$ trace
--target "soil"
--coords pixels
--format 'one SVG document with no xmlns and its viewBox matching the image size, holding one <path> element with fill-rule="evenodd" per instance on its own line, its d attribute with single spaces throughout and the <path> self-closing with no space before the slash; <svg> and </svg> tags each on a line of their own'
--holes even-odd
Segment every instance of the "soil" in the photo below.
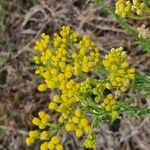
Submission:
<svg viewBox="0 0 150 150">
<path fill-rule="evenodd" d="M 2 21 L 0 41 L 0 150 L 38 150 L 40 142 L 30 146 L 26 146 L 24 140 L 29 130 L 34 128 L 31 123 L 33 116 L 37 114 L 38 111 L 47 109 L 47 105 L 49 102 L 54 91 L 48 91 L 41 93 L 37 91 L 37 85 L 43 80 L 34 74 L 36 67 L 32 60 L 35 53 L 33 49 L 33 45 L 43 31 L 44 32 L 51 35 L 59 29 L 63 25 L 70 25 L 74 31 L 79 31 L 82 35 L 86 34 L 95 41 L 98 47 L 100 48 L 102 57 L 112 48 L 115 47 L 123 46 L 129 55 L 130 64 L 138 70 L 136 71 L 150 76 L 150 54 L 144 52 L 137 42 L 132 39 L 115 21 L 112 17 L 95 4 L 91 3 L 90 0 L 11 0 L 9 5 L 3 3 L 9 0 L 0 0 L 0 7 L 9 12 L 10 14 L 0 14 L 0 21 Z M 100 128 L 96 130 L 97 137 L 98 141 L 95 150 L 150 150 L 150 117 L 143 117 L 136 119 L 128 120 L 125 115 L 124 115 L 121 121 L 120 120 L 114 124 L 110 125 L 101 123 Z M 68 134 L 64 133 L 62 136 L 63 145 L 65 150 L 84 150 L 85 148 L 81 147 L 80 139 L 77 139 L 73 134 L 69 133 Z M 150 99 L 141 97 L 135 94 L 133 102 L 141 106 L 150 106 Z M 148 19 L 143 21 L 129 21 L 136 28 L 142 24 L 149 25 Z M 114 7 L 114 1 L 108 0 L 109 1 Z M 132 95 L 129 91 L 129 96 Z"/>
</svg>

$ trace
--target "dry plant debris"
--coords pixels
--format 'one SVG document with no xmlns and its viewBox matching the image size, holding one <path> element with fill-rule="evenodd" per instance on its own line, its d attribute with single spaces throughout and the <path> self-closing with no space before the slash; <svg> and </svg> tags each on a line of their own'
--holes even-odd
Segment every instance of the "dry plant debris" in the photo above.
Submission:
<svg viewBox="0 0 150 150">
<path fill-rule="evenodd" d="M 4 0 L 0 0 L 0 8 L 6 8 L 11 15 L 6 15 L 0 14 L 0 18 L 4 17 L 3 24 L 5 27 L 3 34 L 6 40 L 0 46 L 0 149 L 5 150 L 38 150 L 38 143 L 30 147 L 26 146 L 24 141 L 27 131 L 32 128 L 31 121 L 34 115 L 38 114 L 36 110 L 47 109 L 48 99 L 50 99 L 56 91 L 51 91 L 51 95 L 49 92 L 39 93 L 36 88 L 39 83 L 39 78 L 34 75 L 35 67 L 33 63 L 32 58 L 36 53 L 32 50 L 33 44 L 38 39 L 41 32 L 45 32 L 49 34 L 53 33 L 59 29 L 62 25 L 69 25 L 76 31 L 82 34 L 86 34 L 95 41 L 97 45 L 101 50 L 102 55 L 106 54 L 108 49 L 114 47 L 123 46 L 130 56 L 130 63 L 141 73 L 149 75 L 150 61 L 150 55 L 142 51 L 138 44 L 132 40 L 130 36 L 120 28 L 110 16 L 97 6 L 93 4 L 91 4 L 89 0 L 25 0 L 12 0 L 9 8 L 3 5 Z M 114 124 L 110 126 L 102 123 L 100 129 L 96 131 L 98 138 L 99 138 L 96 150 L 104 149 L 111 150 L 150 150 L 150 130 L 149 132 L 150 124 L 150 117 L 140 118 L 132 121 L 124 119 L 119 123 Z M 65 150 L 84 150 L 79 144 L 81 142 L 71 134 L 62 136 L 62 140 L 65 148 Z M 134 100 L 134 103 L 143 106 L 150 106 L 150 99 L 137 95 Z M 143 23 L 148 28 L 150 24 L 147 20 L 130 22 L 139 28 Z M 109 0 L 110 3 L 114 3 L 114 1 Z"/>
</svg>

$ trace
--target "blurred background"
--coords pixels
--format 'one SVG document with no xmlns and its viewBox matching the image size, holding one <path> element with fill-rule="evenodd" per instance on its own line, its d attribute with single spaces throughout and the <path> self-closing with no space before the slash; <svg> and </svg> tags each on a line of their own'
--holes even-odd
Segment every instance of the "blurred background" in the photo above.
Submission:
<svg viewBox="0 0 150 150">
<path fill-rule="evenodd" d="M 62 25 L 70 25 L 74 31 L 79 31 L 82 35 L 87 34 L 91 39 L 95 41 L 98 47 L 100 48 L 102 57 L 113 47 L 123 46 L 130 57 L 129 58 L 130 63 L 136 68 L 138 72 L 150 75 L 150 55 L 142 51 L 142 48 L 122 29 L 116 24 L 112 17 L 95 4 L 91 3 L 90 0 L 0 0 L 0 150 L 39 150 L 39 143 L 35 143 L 34 145 L 27 147 L 24 141 L 28 131 L 33 128 L 31 121 L 34 115 L 37 115 L 37 112 L 44 109 L 46 110 L 53 91 L 49 91 L 40 93 L 37 89 L 37 85 L 43 80 L 34 74 L 36 67 L 32 60 L 35 53 L 33 49 L 33 46 L 36 40 L 39 39 L 39 35 L 44 32 L 50 35 L 59 30 Z M 142 117 L 138 119 L 128 120 L 124 116 L 121 121 L 110 125 L 101 123 L 100 128 L 96 130 L 97 138 L 97 146 L 94 150 L 150 150 L 150 117 Z M 77 139 L 73 134 L 69 133 L 67 135 L 65 132 L 62 138 L 65 150 L 84 150 L 85 148 L 81 147 L 81 139 Z M 137 104 L 141 106 L 150 106 L 150 101 L 139 95 L 135 95 L 133 100 L 134 104 Z M 150 26 L 148 20 L 142 21 L 130 21 L 130 23 L 136 27 L 138 27 L 143 24 Z M 115 1 L 111 0 L 107 0 L 113 7 Z"/>
</svg>

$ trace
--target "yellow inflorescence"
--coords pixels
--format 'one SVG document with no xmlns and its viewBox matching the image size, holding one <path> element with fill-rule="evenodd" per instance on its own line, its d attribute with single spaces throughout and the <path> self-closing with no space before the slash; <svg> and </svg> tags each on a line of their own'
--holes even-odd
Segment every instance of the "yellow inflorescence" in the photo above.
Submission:
<svg viewBox="0 0 150 150">
<path fill-rule="evenodd" d="M 65 122 L 66 123 L 68 119 L 69 121 L 70 113 L 74 110 L 70 110 L 79 100 L 79 99 L 75 93 L 77 93 L 79 89 L 80 85 L 80 83 L 73 80 L 74 77 L 81 74 L 83 72 L 87 73 L 91 70 L 90 69 L 97 65 L 99 60 L 99 50 L 96 46 L 95 48 L 94 42 L 90 40 L 87 36 L 83 36 L 83 38 L 79 37 L 79 33 L 75 32 L 72 33 L 69 26 L 63 26 L 59 34 L 55 32 L 51 42 L 49 37 L 44 34 L 42 34 L 42 40 L 37 43 L 36 44 L 35 49 L 40 51 L 42 56 L 38 56 L 34 59 L 37 64 L 42 64 L 36 71 L 36 73 L 41 75 L 44 79 L 45 83 L 40 84 L 38 88 L 40 90 L 38 91 L 43 91 L 47 89 L 48 88 L 57 88 L 61 90 L 62 91 L 61 95 L 54 97 L 54 98 L 51 103 L 50 101 L 49 108 L 50 110 L 54 110 L 60 113 L 61 113 L 59 120 L 59 122 L 63 123 Z M 51 46 L 46 46 L 46 44 Z"/>
<path fill-rule="evenodd" d="M 80 76 L 81 73 L 89 73 L 90 69 L 98 65 L 99 59 L 99 48 L 95 47 L 94 42 L 90 40 L 86 35 L 81 38 L 77 32 L 71 32 L 70 27 L 64 25 L 59 33 L 54 33 L 53 37 L 51 38 L 47 35 L 43 33 L 41 35 L 41 40 L 36 43 L 34 49 L 40 52 L 40 56 L 35 56 L 34 59 L 35 63 L 39 65 L 35 73 L 43 77 L 45 82 L 38 86 L 38 90 L 41 92 L 46 90 L 48 88 L 56 88 L 60 90 L 61 94 L 55 96 L 48 106 L 51 111 L 57 111 L 60 115 L 58 120 L 60 124 L 65 124 L 66 131 L 72 131 L 79 137 L 86 133 L 90 132 L 91 128 L 89 122 L 82 112 L 79 117 L 79 111 L 81 110 L 76 110 L 74 106 L 79 102 L 79 98 L 77 94 L 80 88 L 80 83 L 75 80 L 76 76 Z M 40 113 L 39 118 L 33 118 L 33 124 L 37 126 L 42 130 L 49 126 L 50 122 L 50 117 L 45 114 Z M 49 140 L 50 136 L 49 132 L 43 130 L 40 135 L 40 140 Z M 46 149 L 46 147 L 51 147 L 47 145 L 53 145 L 46 142 L 41 145 L 42 150 Z M 63 148 L 59 145 L 55 147 L 60 150 Z M 26 142 L 29 144 L 34 142 Z M 69 129 L 72 127 L 73 125 L 73 129 Z"/>
<path fill-rule="evenodd" d="M 35 49 L 41 52 L 41 56 L 36 56 L 34 57 L 35 63 L 40 64 L 39 68 L 37 69 L 35 73 L 40 75 L 44 78 L 45 82 L 44 84 L 39 85 L 38 89 L 40 90 L 38 91 L 44 91 L 48 88 L 56 88 L 63 89 L 65 85 L 66 86 L 67 82 L 71 79 L 73 75 L 78 75 L 82 72 L 86 72 L 86 73 L 90 71 L 90 69 L 97 65 L 99 60 L 99 51 L 97 47 L 95 47 L 94 42 L 90 40 L 86 35 L 82 39 L 79 37 L 79 33 L 72 33 L 69 26 L 63 26 L 61 32 L 60 30 L 60 35 L 56 33 L 54 35 L 52 41 L 50 41 L 50 37 L 49 36 L 42 33 L 41 37 L 43 37 L 41 41 L 36 42 Z M 70 49 L 71 46 L 74 49 Z"/>
<path fill-rule="evenodd" d="M 40 132 L 36 130 L 32 130 L 29 132 L 29 136 L 30 137 L 26 138 L 26 144 L 29 145 L 35 142 L 36 138 L 37 140 L 40 134 Z"/>
<path fill-rule="evenodd" d="M 42 111 L 38 113 L 39 117 L 40 118 L 35 118 L 37 117 L 33 118 L 32 123 L 37 126 L 41 129 L 43 129 L 47 127 L 49 123 L 50 117 L 50 115 L 45 113 L 45 112 Z"/>
<path fill-rule="evenodd" d="M 65 126 L 65 129 L 68 131 L 76 132 L 75 133 L 77 137 L 81 137 L 84 133 L 88 133 L 92 130 L 91 129 L 88 119 L 85 117 L 80 109 L 77 109 L 74 114 L 72 118 L 71 117 Z"/>
<path fill-rule="evenodd" d="M 97 65 L 99 61 L 99 49 L 95 47 L 94 42 L 93 42 L 86 36 L 84 36 L 82 40 L 81 40 L 77 46 L 77 47 L 79 50 L 79 52 L 77 52 L 73 53 L 72 58 L 73 56 L 74 65 L 75 71 L 74 69 L 74 74 L 77 75 L 81 73 L 81 72 L 85 72 L 86 73 L 90 71 L 90 69 Z"/>
<path fill-rule="evenodd" d="M 40 149 L 43 150 L 63 150 L 63 147 L 61 143 L 60 144 L 60 140 L 59 136 L 55 135 L 57 136 L 53 136 L 50 141 L 46 142 L 45 142 L 42 144 Z"/>
<path fill-rule="evenodd" d="M 113 47 L 108 55 L 106 55 L 103 61 L 103 64 L 107 71 L 108 79 L 108 83 L 107 81 L 106 86 L 109 90 L 113 90 L 114 89 L 117 95 L 120 95 L 125 92 L 129 89 L 130 80 L 133 80 L 135 77 L 135 69 L 133 68 L 129 68 L 129 65 L 127 61 L 127 56 L 126 52 L 124 52 L 122 47 L 121 47 L 117 49 L 114 49 Z"/>
<path fill-rule="evenodd" d="M 42 52 L 46 50 L 48 47 L 48 45 L 50 41 L 50 37 L 44 33 L 41 34 L 42 40 L 41 41 L 37 41 L 35 44 L 35 45 L 34 49 Z"/>
<path fill-rule="evenodd" d="M 115 13 L 123 17 L 132 17 L 133 15 L 137 15 L 141 16 L 142 15 L 148 11 L 148 7 L 142 2 L 140 1 L 142 0 L 133 0 L 132 2 L 129 0 L 118 0 L 116 3 L 116 8 Z"/>
<path fill-rule="evenodd" d="M 118 0 L 116 3 L 116 8 L 115 13 L 123 17 L 126 17 L 133 13 L 132 9 L 132 5 L 130 1 L 128 0 L 129 1 L 125 0 Z"/>
<path fill-rule="evenodd" d="M 93 134 L 89 134 L 83 144 L 86 146 L 84 147 L 91 148 L 89 149 L 94 148 L 95 148 L 96 144 L 96 136 Z"/>
<path fill-rule="evenodd" d="M 32 144 L 36 140 L 40 140 L 44 142 L 41 146 L 41 150 L 63 150 L 63 146 L 61 145 L 59 135 L 60 129 L 65 128 L 66 131 L 72 132 L 78 137 L 88 134 L 87 140 L 85 141 L 84 145 L 88 147 L 92 147 L 96 145 L 96 140 L 92 134 L 92 128 L 90 122 L 83 112 L 80 106 L 87 101 L 86 103 L 87 105 L 90 99 L 91 101 L 95 100 L 103 111 L 110 113 L 112 120 L 118 119 L 120 115 L 117 110 L 118 106 L 118 103 L 115 97 L 119 95 L 128 90 L 130 81 L 134 79 L 135 75 L 135 71 L 133 68 L 129 68 L 129 65 L 127 61 L 127 56 L 122 48 L 112 49 L 108 55 L 104 59 L 102 64 L 101 64 L 99 50 L 91 40 L 86 36 L 81 37 L 78 32 L 72 32 L 69 26 L 62 26 L 60 33 L 54 33 L 51 39 L 48 35 L 41 33 L 41 40 L 36 43 L 34 49 L 39 52 L 39 55 L 34 57 L 34 60 L 38 67 L 34 74 L 42 76 L 44 80 L 38 87 L 38 89 L 41 93 L 47 89 L 57 89 L 58 95 L 55 95 L 48 105 L 49 111 L 53 113 L 57 112 L 58 116 L 58 120 L 54 122 L 54 120 L 49 114 L 42 111 L 38 113 L 38 117 L 33 118 L 32 123 L 40 129 L 29 132 L 29 137 L 25 139 L 27 144 Z M 89 75 L 94 69 L 99 67 L 100 64 L 103 68 L 104 74 L 101 80 L 99 76 L 93 79 Z M 105 97 L 104 91 L 109 89 L 111 94 L 109 94 Z"/>
<path fill-rule="evenodd" d="M 104 100 L 103 104 L 102 105 L 103 108 L 107 111 L 115 110 L 117 107 L 117 101 L 112 94 L 108 94 Z"/>
</svg>

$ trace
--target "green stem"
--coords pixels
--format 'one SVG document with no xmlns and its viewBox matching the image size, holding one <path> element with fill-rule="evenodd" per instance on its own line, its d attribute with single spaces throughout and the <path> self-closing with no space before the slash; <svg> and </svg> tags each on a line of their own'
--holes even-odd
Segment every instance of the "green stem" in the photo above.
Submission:
<svg viewBox="0 0 150 150">
<path fill-rule="evenodd" d="M 140 20 L 149 19 L 150 17 L 150 16 L 140 16 L 130 15 L 129 17 L 136 20 Z"/>
<path fill-rule="evenodd" d="M 133 91 L 137 93 L 141 93 L 147 96 L 150 96 L 150 76 L 143 75 L 139 74 L 140 75 L 137 75 L 133 82 L 132 81 L 131 87 Z"/>
<path fill-rule="evenodd" d="M 143 1 L 147 4 L 150 4 L 150 0 L 145 0 Z"/>
<path fill-rule="evenodd" d="M 120 103 L 119 106 L 119 111 L 123 113 L 124 112 L 130 114 L 134 116 L 139 116 L 146 115 L 150 114 L 150 108 L 144 108 L 136 106 L 131 106 L 130 104 L 126 103 Z"/>
</svg>

